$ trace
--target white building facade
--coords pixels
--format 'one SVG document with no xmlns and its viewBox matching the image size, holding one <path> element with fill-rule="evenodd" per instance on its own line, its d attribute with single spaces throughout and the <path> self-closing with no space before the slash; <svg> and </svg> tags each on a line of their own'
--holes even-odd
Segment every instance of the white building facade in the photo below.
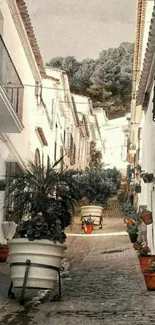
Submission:
<svg viewBox="0 0 155 325">
<path fill-rule="evenodd" d="M 155 114 L 154 105 L 154 78 L 155 72 L 154 59 L 155 53 L 154 49 L 155 39 L 155 6 L 153 0 L 149 0 L 147 1 L 141 1 L 141 8 L 140 5 L 140 1 L 138 1 L 139 11 L 137 14 L 137 36 L 135 48 L 135 56 L 133 94 L 131 110 L 131 136 L 130 138 L 131 142 L 135 147 L 135 151 L 133 152 L 134 158 L 134 164 L 140 164 L 143 172 L 155 174 L 155 154 L 154 143 L 155 131 L 154 112 Z M 147 233 L 148 243 L 152 253 L 155 253 L 155 199 L 154 182 L 148 183 L 144 183 L 141 178 L 141 192 L 138 196 L 138 206 L 145 205 L 148 210 L 152 211 L 153 217 L 153 224 L 147 226 Z M 139 21 L 141 17 L 141 22 Z"/>
<path fill-rule="evenodd" d="M 89 118 L 93 113 L 92 104 L 89 98 L 80 99 L 80 96 L 74 95 L 70 93 L 68 78 L 65 72 L 47 67 L 44 64 L 36 40 L 25 2 L 24 0 L 0 0 L 0 58 L 1 62 L 0 69 L 0 242 L 4 241 L 1 223 L 5 218 L 7 211 L 12 208 L 12 201 L 8 197 L 6 198 L 3 186 L 3 181 L 11 179 L 13 173 L 21 173 L 25 163 L 29 160 L 41 162 L 45 164 L 47 161 L 53 163 L 61 157 L 64 157 L 59 166 L 60 169 L 72 168 L 77 170 L 87 168 L 90 156 L 89 145 L 94 136 L 90 134 L 89 125 Z M 79 103 L 85 101 L 85 109 L 80 108 Z M 96 130 L 96 125 L 93 118 L 92 127 Z"/>
</svg>

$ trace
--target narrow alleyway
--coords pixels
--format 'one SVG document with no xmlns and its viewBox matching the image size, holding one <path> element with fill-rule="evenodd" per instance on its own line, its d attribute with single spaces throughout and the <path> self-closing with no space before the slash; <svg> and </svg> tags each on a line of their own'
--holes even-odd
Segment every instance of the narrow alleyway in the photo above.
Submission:
<svg viewBox="0 0 155 325">
<path fill-rule="evenodd" d="M 128 236 L 109 233 L 109 236 L 100 236 L 86 237 L 70 236 L 68 239 L 68 247 L 65 260 L 66 272 L 62 277 L 63 291 L 62 302 L 51 302 L 47 299 L 44 303 L 33 302 L 22 307 L 17 306 L 17 301 L 12 302 L 12 309 L 9 310 L 9 305 L 1 309 L 3 316 L 0 320 L 0 325 L 61 325 L 70 325 L 75 323 L 77 325 L 86 325 L 90 324 L 97 325 L 144 325 L 153 324 L 155 319 L 155 293 L 146 291 L 144 280 L 139 267 L 138 260 L 130 242 Z"/>
</svg>

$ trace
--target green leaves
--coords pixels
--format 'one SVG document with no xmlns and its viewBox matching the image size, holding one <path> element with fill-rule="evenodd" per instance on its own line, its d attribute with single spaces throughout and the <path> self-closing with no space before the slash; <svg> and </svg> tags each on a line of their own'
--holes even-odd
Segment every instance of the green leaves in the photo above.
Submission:
<svg viewBox="0 0 155 325">
<path fill-rule="evenodd" d="M 19 220 L 25 216 L 32 215 L 30 216 L 34 217 L 40 212 L 44 213 L 43 214 L 50 223 L 56 220 L 60 220 L 62 229 L 68 226 L 72 221 L 74 213 L 74 209 L 81 199 L 81 195 L 77 185 L 77 180 L 72 176 L 76 173 L 72 171 L 68 171 L 60 172 L 55 170 L 55 168 L 59 163 L 61 159 L 52 166 L 48 165 L 45 167 L 41 165 L 36 165 L 31 162 L 28 162 L 22 176 L 15 175 L 13 180 L 8 188 L 9 195 L 13 197 L 14 204 L 13 215 Z"/>
<path fill-rule="evenodd" d="M 82 198 L 86 198 L 88 200 L 88 204 L 99 205 L 103 206 L 103 207 L 107 205 L 108 201 L 108 199 L 114 195 L 116 193 L 117 189 L 117 185 L 110 175 L 110 178 L 106 170 L 101 170 L 91 169 L 87 171 L 78 176 L 79 182 L 79 187 L 81 190 L 82 194 Z"/>
<path fill-rule="evenodd" d="M 64 243 L 66 236 L 61 226 L 61 222 L 58 220 L 54 220 L 51 222 L 47 219 L 45 215 L 40 216 L 36 215 L 37 216 L 33 217 L 31 221 L 24 221 L 18 225 L 15 236 L 15 238 L 27 238 L 31 241 L 35 240 L 36 239 L 47 239 L 52 241 L 55 242 L 59 241 L 60 243 Z"/>
<path fill-rule="evenodd" d="M 86 59 L 81 62 L 77 61 L 74 56 L 69 56 L 65 58 L 61 57 L 55 58 L 50 61 L 49 64 L 54 67 L 62 69 L 66 71 L 68 75 L 70 86 L 71 91 L 75 93 L 83 95 L 90 96 L 93 102 L 94 107 L 103 107 L 108 113 L 108 117 L 112 118 L 124 115 L 130 108 L 130 104 L 132 84 L 133 59 L 134 49 L 134 44 L 126 42 L 121 44 L 118 48 L 111 48 L 107 50 L 103 50 L 100 54 L 98 59 L 94 60 L 90 59 Z"/>
</svg>

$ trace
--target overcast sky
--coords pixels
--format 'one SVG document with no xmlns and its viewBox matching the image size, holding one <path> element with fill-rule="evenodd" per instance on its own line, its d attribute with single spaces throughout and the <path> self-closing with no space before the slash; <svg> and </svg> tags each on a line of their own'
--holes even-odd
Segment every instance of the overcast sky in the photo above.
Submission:
<svg viewBox="0 0 155 325">
<path fill-rule="evenodd" d="M 82 59 L 87 57 L 96 58 L 101 51 L 110 47 L 117 47 L 121 42 L 128 41 L 134 42 L 135 37 L 136 0 L 26 0 L 34 29 L 43 58 L 47 62 L 51 57 L 73 55 L 78 59 Z"/>
</svg>

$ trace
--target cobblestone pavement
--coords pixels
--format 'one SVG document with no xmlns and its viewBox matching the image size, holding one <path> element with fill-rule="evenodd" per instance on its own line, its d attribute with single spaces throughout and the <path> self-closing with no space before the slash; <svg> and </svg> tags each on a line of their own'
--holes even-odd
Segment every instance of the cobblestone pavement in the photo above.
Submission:
<svg viewBox="0 0 155 325">
<path fill-rule="evenodd" d="M 62 278 L 62 290 L 63 294 L 61 302 L 51 302 L 47 298 L 42 305 L 39 301 L 27 303 L 24 308 L 19 306 L 16 301 L 10 304 L 10 302 L 3 307 L 2 313 L 3 317 L 0 320 L 1 325 L 70 325 L 74 324 L 79 325 L 145 325 L 154 324 L 155 320 L 155 293 L 147 292 L 143 277 L 141 273 L 137 257 L 127 236 L 123 235 L 119 236 L 114 236 L 110 235 L 109 237 L 95 236 L 97 237 L 69 237 L 68 242 L 68 247 L 65 258 L 64 263 L 66 270 Z"/>
</svg>

